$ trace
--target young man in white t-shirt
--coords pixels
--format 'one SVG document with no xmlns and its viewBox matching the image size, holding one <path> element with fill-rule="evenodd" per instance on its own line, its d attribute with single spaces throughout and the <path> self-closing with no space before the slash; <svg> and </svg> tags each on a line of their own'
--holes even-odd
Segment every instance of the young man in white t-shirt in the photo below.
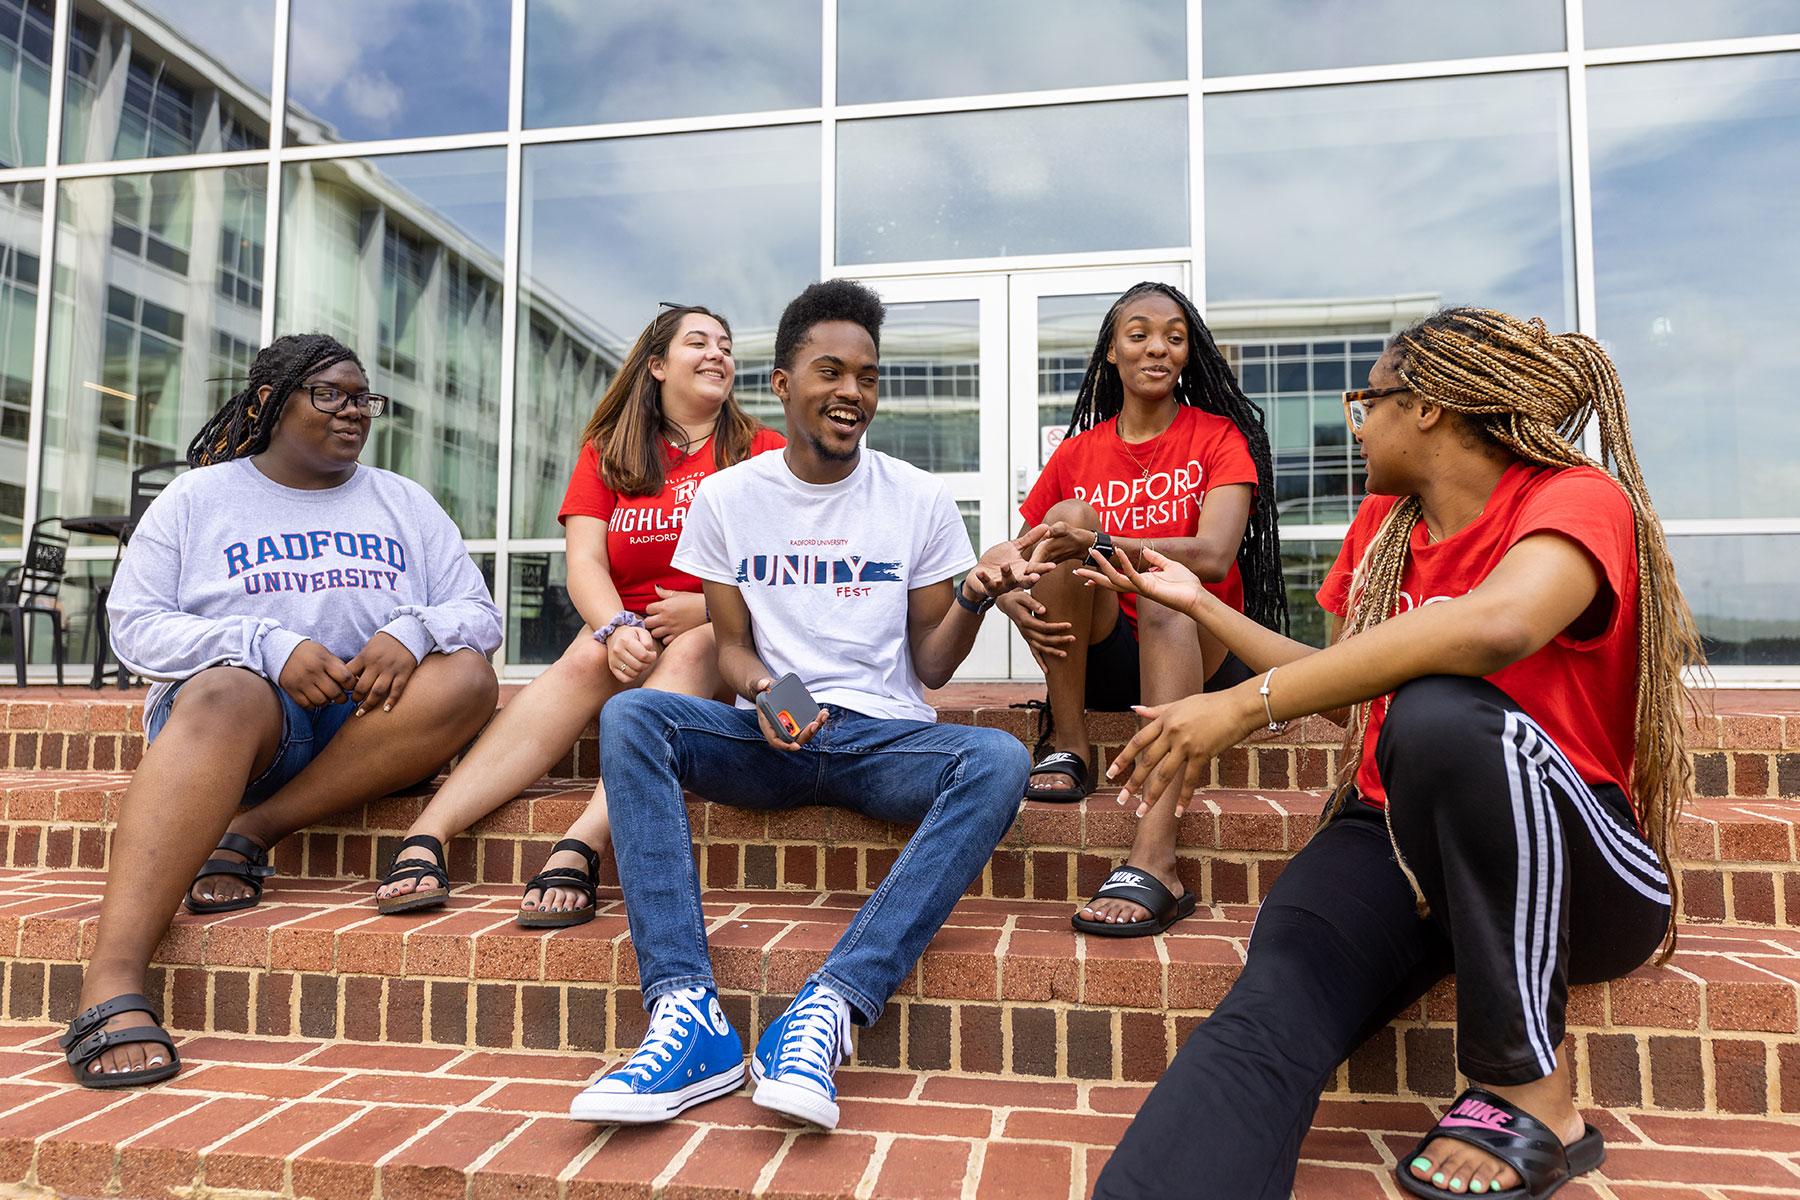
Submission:
<svg viewBox="0 0 1800 1200">
<path fill-rule="evenodd" d="M 968 652 L 994 595 L 1030 583 L 1050 566 L 1026 561 L 1040 530 L 974 557 L 959 513 L 945 485 L 930 474 L 860 444 L 877 404 L 878 337 L 884 309 L 874 292 L 846 280 L 811 286 L 787 307 L 778 326 L 772 384 L 787 413 L 789 445 L 710 476 L 694 496 L 673 564 L 702 579 L 716 634 L 721 677 L 740 695 L 736 707 L 672 693 L 638 690 L 615 697 L 603 710 L 601 755 L 619 871 L 650 1027 L 636 1054 L 575 1097 L 570 1113 L 581 1120 L 660 1121 L 738 1087 L 744 1076 L 743 1046 L 717 1003 L 683 790 L 726 804 L 769 810 L 824 803 L 917 828 L 886 877 L 788 1010 L 762 1033 L 753 1061 L 757 1104 L 828 1129 L 839 1119 L 833 1071 L 849 1054 L 850 1024 L 872 1024 L 1013 821 L 1030 763 L 1021 742 L 998 729 L 936 724 L 922 689 L 944 684 Z M 788 744 L 760 717 L 751 699 L 788 671 L 796 674 L 826 711 Z"/>
</svg>

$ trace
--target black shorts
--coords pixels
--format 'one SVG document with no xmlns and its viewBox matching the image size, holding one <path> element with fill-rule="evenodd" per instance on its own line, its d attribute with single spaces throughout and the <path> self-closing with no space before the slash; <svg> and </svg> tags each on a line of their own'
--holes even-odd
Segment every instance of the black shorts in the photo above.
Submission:
<svg viewBox="0 0 1800 1200">
<path fill-rule="evenodd" d="M 1141 684 L 1138 640 L 1129 623 L 1121 613 L 1111 633 L 1088 649 L 1084 704 L 1091 711 L 1129 711 L 1133 705 L 1141 703 Z M 1234 655 L 1228 653 L 1220 665 L 1206 681 L 1203 690 L 1209 692 L 1223 690 L 1251 678 L 1253 673 Z"/>
</svg>

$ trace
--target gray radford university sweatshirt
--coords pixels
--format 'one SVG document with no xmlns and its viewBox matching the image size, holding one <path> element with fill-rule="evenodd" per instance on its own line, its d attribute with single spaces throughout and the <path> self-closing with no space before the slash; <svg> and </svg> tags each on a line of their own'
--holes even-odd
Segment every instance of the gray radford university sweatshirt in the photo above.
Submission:
<svg viewBox="0 0 1800 1200">
<path fill-rule="evenodd" d="M 500 645 L 500 615 L 453 522 L 424 487 L 389 471 L 360 464 L 348 482 L 322 491 L 287 488 L 268 478 L 247 458 L 184 472 L 151 503 L 125 550 L 107 605 L 115 654 L 132 671 L 160 682 L 151 690 L 150 705 L 172 684 L 218 664 L 248 668 L 275 682 L 297 644 L 311 638 L 347 662 L 378 632 L 386 631 L 422 660 L 427 653 L 472 649 L 488 656 Z"/>
</svg>

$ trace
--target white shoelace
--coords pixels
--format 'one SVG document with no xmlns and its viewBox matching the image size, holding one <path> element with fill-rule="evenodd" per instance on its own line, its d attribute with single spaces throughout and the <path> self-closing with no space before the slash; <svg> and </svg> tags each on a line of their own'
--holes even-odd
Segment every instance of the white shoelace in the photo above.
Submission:
<svg viewBox="0 0 1800 1200">
<path fill-rule="evenodd" d="M 839 1062 L 848 1060 L 850 1038 L 850 1020 L 847 1002 L 832 991 L 820 987 L 795 1012 L 784 1032 L 776 1060 L 784 1065 L 793 1060 L 804 1071 L 828 1082 Z"/>
<path fill-rule="evenodd" d="M 692 987 L 669 993 L 659 998 L 654 1008 L 648 1031 L 636 1052 L 618 1072 L 647 1083 L 658 1070 L 672 1060 L 675 1050 L 691 1026 L 696 1027 L 706 1021 L 699 1007 L 706 994 L 704 988 Z"/>
</svg>

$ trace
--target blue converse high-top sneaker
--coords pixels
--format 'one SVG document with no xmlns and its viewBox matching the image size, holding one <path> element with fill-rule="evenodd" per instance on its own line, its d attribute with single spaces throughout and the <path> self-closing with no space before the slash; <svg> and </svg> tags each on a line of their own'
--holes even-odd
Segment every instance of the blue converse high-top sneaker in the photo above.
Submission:
<svg viewBox="0 0 1800 1200">
<path fill-rule="evenodd" d="M 753 1097 L 755 1104 L 828 1130 L 836 1127 L 840 1115 L 833 1076 L 837 1066 L 849 1057 L 851 1042 L 849 1005 L 845 999 L 826 985 L 809 981 L 787 1010 L 761 1034 L 751 1068 L 757 1084 Z"/>
<path fill-rule="evenodd" d="M 571 1101 L 570 1116 L 579 1120 L 636 1124 L 667 1120 L 693 1106 L 729 1093 L 741 1085 L 744 1077 L 744 1057 L 741 1040 L 722 1012 L 716 993 L 709 987 L 693 986 L 664 994 L 656 1001 L 646 1035 L 637 1050 L 624 1065 L 594 1081 Z"/>
</svg>

